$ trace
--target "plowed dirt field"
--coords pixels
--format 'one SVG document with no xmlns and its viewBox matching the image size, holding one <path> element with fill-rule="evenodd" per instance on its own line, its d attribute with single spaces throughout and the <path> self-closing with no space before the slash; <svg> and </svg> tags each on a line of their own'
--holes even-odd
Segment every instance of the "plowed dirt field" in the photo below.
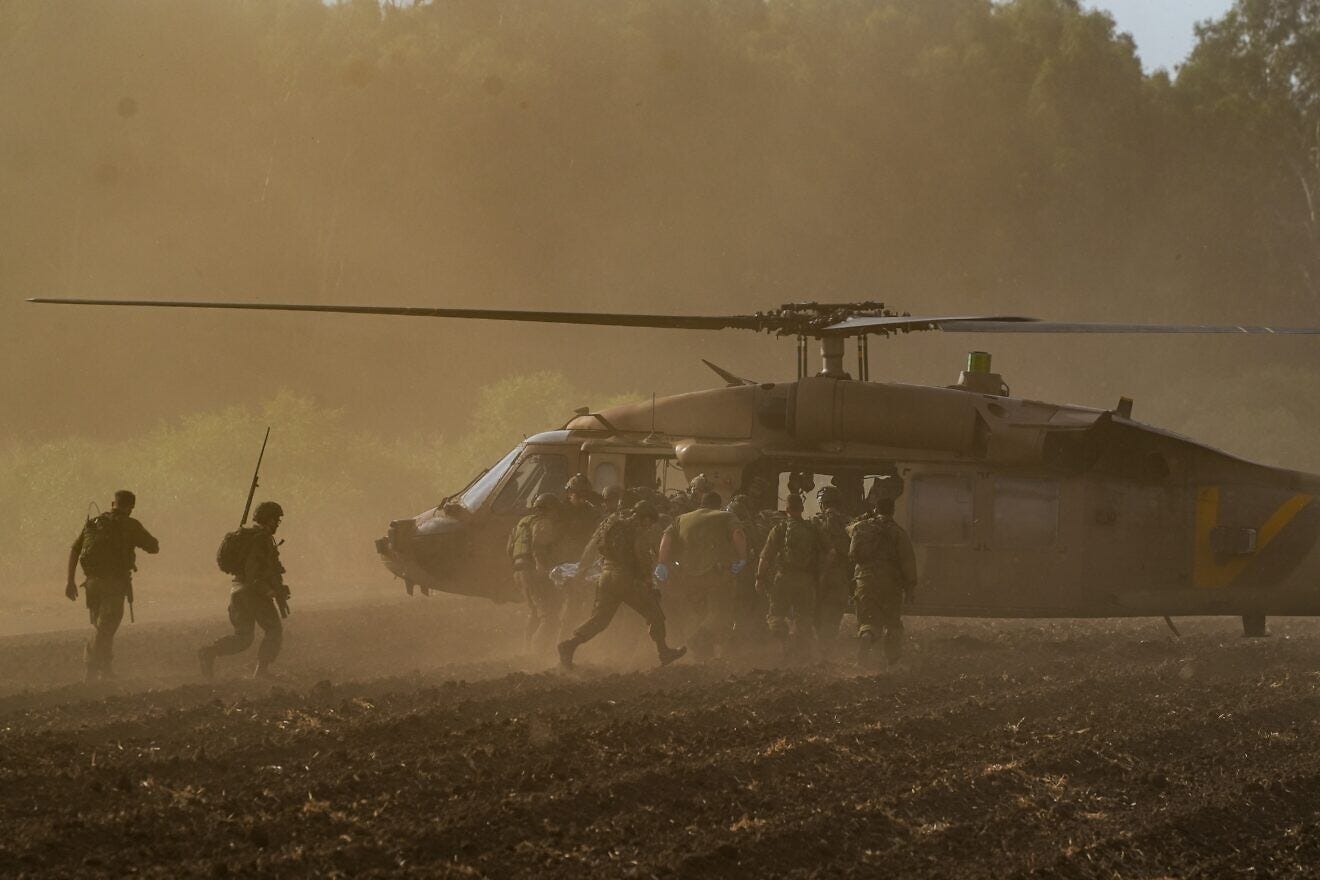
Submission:
<svg viewBox="0 0 1320 880">
<path fill-rule="evenodd" d="M 118 650 L 119 681 L 95 686 L 78 684 L 82 631 L 0 639 L 0 877 L 152 876 L 683 877 L 1073 877 L 1294 876 L 1320 873 L 1320 622 L 1274 620 L 1269 639 L 1243 640 L 1236 619 L 1179 621 L 1184 637 L 1175 640 L 1159 620 L 1049 623 L 915 620 L 908 657 L 896 668 L 863 674 L 841 660 L 788 666 L 763 658 L 652 670 L 646 650 L 610 657 L 594 644 L 580 651 L 580 671 L 564 676 L 514 654 L 521 623 L 516 610 L 460 601 L 419 599 L 397 604 L 300 612 L 290 619 L 281 683 L 259 685 L 239 678 L 251 657 L 224 665 L 213 684 L 195 675 L 195 647 L 224 631 L 223 622 L 124 626 Z"/>
</svg>

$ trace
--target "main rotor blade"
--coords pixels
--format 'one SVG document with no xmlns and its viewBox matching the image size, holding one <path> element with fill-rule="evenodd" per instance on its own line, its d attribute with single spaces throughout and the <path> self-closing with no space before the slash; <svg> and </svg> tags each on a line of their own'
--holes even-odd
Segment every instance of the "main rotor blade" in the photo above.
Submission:
<svg viewBox="0 0 1320 880">
<path fill-rule="evenodd" d="M 113 300 L 58 298 L 30 298 L 28 302 L 57 304 L 203 309 L 220 309 L 334 313 L 487 320 L 697 330 L 742 329 L 761 330 L 778 328 L 774 322 L 763 317 L 750 315 L 708 316 L 481 309 L 449 309 L 439 308 L 257 303 L 138 300 Z"/>
<path fill-rule="evenodd" d="M 1247 325 L 1143 324 L 1034 321 L 1024 323 L 987 320 L 955 320 L 938 322 L 939 329 L 945 332 L 964 333 L 1040 333 L 1141 334 L 1243 334 L 1266 335 L 1320 335 L 1320 327 L 1272 327 Z"/>
<path fill-rule="evenodd" d="M 821 333 L 828 335 L 853 335 L 867 332 L 892 333 L 939 329 L 947 329 L 946 325 L 959 322 L 971 322 L 986 323 L 990 322 L 1019 323 L 1037 322 L 1035 318 L 1015 316 L 854 316 L 822 328 Z"/>
</svg>

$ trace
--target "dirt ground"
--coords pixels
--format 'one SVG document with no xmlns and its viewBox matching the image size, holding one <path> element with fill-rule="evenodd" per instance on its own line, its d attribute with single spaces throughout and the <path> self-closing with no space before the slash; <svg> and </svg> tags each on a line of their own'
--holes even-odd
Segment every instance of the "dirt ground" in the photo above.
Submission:
<svg viewBox="0 0 1320 880">
<path fill-rule="evenodd" d="M 1293 876 L 1320 872 L 1320 699 L 1317 695 L 1320 622 L 1274 620 L 1269 639 L 1244 640 L 1234 619 L 1179 621 L 1184 637 L 1175 640 L 1158 620 L 1048 623 L 916 620 L 906 661 L 896 668 L 862 674 L 845 661 L 783 666 L 767 659 L 650 669 L 644 647 L 621 658 L 585 647 L 580 672 L 568 677 L 514 655 L 521 623 L 514 609 L 435 598 L 298 613 L 289 622 L 283 682 L 259 685 L 239 678 L 251 657 L 222 666 L 216 683 L 203 683 L 194 672 L 196 646 L 223 631 L 222 621 L 125 626 L 116 659 L 122 679 L 100 686 L 77 685 L 82 631 L 0 639 L 0 876 L 294 876 L 777 877 L 781 876 L 1078 877 Z"/>
</svg>

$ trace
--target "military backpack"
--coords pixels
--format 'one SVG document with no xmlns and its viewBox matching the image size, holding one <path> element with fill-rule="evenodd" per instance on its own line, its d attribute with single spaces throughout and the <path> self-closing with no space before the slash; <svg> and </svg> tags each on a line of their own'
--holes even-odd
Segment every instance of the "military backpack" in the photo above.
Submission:
<svg viewBox="0 0 1320 880">
<path fill-rule="evenodd" d="M 635 533 L 636 525 L 630 518 L 619 514 L 613 514 L 602 525 L 597 547 L 601 556 L 606 562 L 631 568 L 636 565 Z"/>
<path fill-rule="evenodd" d="M 107 512 L 87 520 L 84 527 L 79 562 L 85 574 L 90 577 L 102 577 L 123 574 L 130 569 L 123 525 L 113 514 Z"/>
<path fill-rule="evenodd" d="M 811 523 L 796 517 L 789 517 L 782 521 L 784 529 L 784 538 L 779 558 L 782 569 L 797 571 L 810 571 L 816 568 L 819 563 L 820 538 L 816 527 Z"/>
<path fill-rule="evenodd" d="M 217 550 L 216 561 L 221 572 L 240 578 L 245 572 L 246 561 L 253 548 L 256 538 L 263 530 L 259 527 L 241 527 L 240 529 L 227 533 L 223 538 Z"/>
</svg>

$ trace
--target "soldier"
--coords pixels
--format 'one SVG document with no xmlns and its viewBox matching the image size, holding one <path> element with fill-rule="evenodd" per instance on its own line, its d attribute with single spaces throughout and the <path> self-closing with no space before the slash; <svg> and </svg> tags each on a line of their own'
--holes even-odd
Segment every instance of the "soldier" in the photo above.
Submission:
<svg viewBox="0 0 1320 880">
<path fill-rule="evenodd" d="M 653 505 L 646 501 L 639 501 L 629 510 L 610 514 L 596 530 L 580 563 L 579 572 L 585 572 L 598 556 L 602 561 L 602 573 L 596 587 L 591 617 L 577 628 L 570 638 L 559 643 L 558 650 L 561 668 L 572 669 L 575 648 L 589 641 L 607 628 L 620 606 L 625 604 L 641 615 L 648 625 L 649 634 L 656 646 L 661 665 L 667 665 L 684 656 L 687 648 L 673 648 L 667 645 L 665 618 L 660 606 L 658 590 L 653 590 L 650 581 L 653 559 L 650 531 L 659 518 Z"/>
<path fill-rule="evenodd" d="M 282 619 L 288 615 L 288 602 L 291 592 L 283 580 L 285 569 L 281 564 L 278 545 L 274 537 L 280 526 L 284 512 L 281 505 L 273 501 L 262 501 L 253 512 L 253 526 L 240 530 L 244 540 L 242 574 L 234 576 L 228 612 L 234 632 L 198 650 L 198 657 L 204 678 L 213 678 L 215 658 L 242 653 L 253 644 L 256 626 L 260 626 L 263 632 L 253 678 L 273 678 L 270 668 L 281 650 L 283 630 Z"/>
<path fill-rule="evenodd" d="M 549 576 L 551 570 L 561 561 L 559 547 L 562 536 L 562 505 L 558 496 L 542 492 L 534 501 L 530 513 L 520 519 L 511 532 L 507 544 L 507 551 L 513 566 L 514 578 L 527 603 L 529 615 L 525 633 L 525 644 L 531 650 L 539 653 L 548 649 L 552 639 L 557 638 L 562 601 L 559 593 Z"/>
<path fill-rule="evenodd" d="M 110 511 L 88 520 L 70 549 L 65 595 L 72 601 L 77 601 L 78 589 L 75 579 L 77 567 L 81 563 L 85 575 L 86 603 L 95 633 L 85 647 L 86 681 L 114 678 L 111 668 L 114 637 L 122 620 L 126 600 L 131 607 L 133 600 L 132 574 L 136 571 L 136 550 L 141 549 L 153 555 L 159 552 L 159 542 L 131 515 L 135 507 L 135 494 L 126 489 L 114 493 Z"/>
<path fill-rule="evenodd" d="M 859 626 L 859 664 L 868 665 L 877 635 L 877 629 L 883 632 L 885 657 L 891 665 L 901 657 L 904 632 L 901 620 L 901 610 L 904 599 L 911 600 L 917 581 L 915 555 L 908 534 L 893 518 L 895 500 L 886 494 L 876 498 L 874 511 L 862 517 L 850 526 L 851 537 L 849 556 L 855 567 L 854 596 Z"/>
<path fill-rule="evenodd" d="M 850 536 L 848 532 L 849 518 L 842 512 L 843 494 L 837 486 L 829 485 L 818 490 L 817 495 L 820 510 L 811 520 L 825 538 L 830 552 L 821 580 L 817 598 L 816 630 L 820 638 L 829 644 L 837 640 L 841 620 L 849 601 L 852 587 L 852 564 L 849 558 Z"/>
<path fill-rule="evenodd" d="M 566 502 L 560 512 L 560 557 L 556 562 L 573 562 L 578 560 L 602 519 L 602 512 L 599 506 L 603 500 L 601 495 L 595 491 L 585 474 L 577 473 L 566 483 L 564 490 Z"/>
<path fill-rule="evenodd" d="M 789 648 L 789 621 L 794 621 L 795 641 L 800 648 L 815 637 L 817 588 L 828 561 L 830 550 L 824 535 L 803 517 L 804 504 L 801 495 L 794 493 L 788 496 L 785 507 L 786 517 L 775 524 L 768 536 L 760 557 L 757 575 L 757 592 L 769 596 L 769 610 L 767 622 L 771 635 L 783 642 L 786 652 Z"/>
<path fill-rule="evenodd" d="M 717 648 L 726 644 L 734 625 L 734 579 L 746 566 L 747 546 L 745 532 L 733 514 L 720 509 L 722 501 L 717 492 L 708 492 L 702 500 L 702 508 L 678 516 L 662 536 L 655 576 L 658 583 L 665 584 L 674 570 L 678 572 L 678 584 L 693 616 L 703 620 L 690 640 L 694 653 L 702 660 L 711 657 Z"/>
<path fill-rule="evenodd" d="M 685 490 L 676 491 L 669 496 L 669 505 L 674 516 L 678 516 L 690 512 L 701 509 L 703 505 L 703 499 L 713 489 L 710 479 L 703 473 L 694 477 Z"/>
<path fill-rule="evenodd" d="M 750 634 L 764 635 L 764 609 L 755 588 L 755 569 L 747 565 L 735 578 L 735 631 L 741 643 Z M 754 508 L 752 500 L 745 494 L 734 495 L 725 509 L 736 517 L 745 535 L 749 559 L 758 559 L 770 526 Z"/>
</svg>

